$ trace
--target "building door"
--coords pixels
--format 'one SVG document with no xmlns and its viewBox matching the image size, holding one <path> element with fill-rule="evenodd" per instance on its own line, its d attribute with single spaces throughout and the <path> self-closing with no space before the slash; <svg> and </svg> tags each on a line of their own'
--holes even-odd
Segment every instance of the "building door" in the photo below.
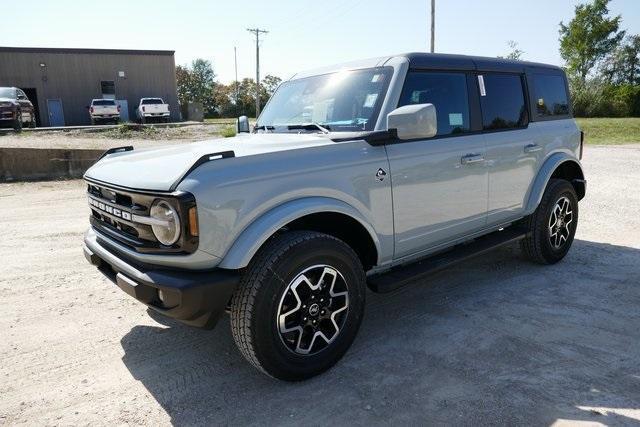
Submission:
<svg viewBox="0 0 640 427">
<path fill-rule="evenodd" d="M 62 103 L 60 99 L 47 99 L 47 106 L 49 118 L 49 126 L 52 127 L 64 126 L 65 124 Z"/>
<path fill-rule="evenodd" d="M 116 100 L 117 105 L 120 106 L 120 121 L 123 122 L 128 122 L 129 120 L 128 100 Z"/>
</svg>

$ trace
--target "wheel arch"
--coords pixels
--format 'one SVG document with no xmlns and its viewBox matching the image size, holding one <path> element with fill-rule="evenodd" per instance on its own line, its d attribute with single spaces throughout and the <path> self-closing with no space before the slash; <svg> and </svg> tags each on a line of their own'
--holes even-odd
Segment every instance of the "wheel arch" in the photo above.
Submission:
<svg viewBox="0 0 640 427">
<path fill-rule="evenodd" d="M 323 197 L 311 197 L 288 202 L 272 209 L 262 215 L 245 228 L 226 253 L 218 267 L 226 269 L 238 269 L 245 268 L 261 247 L 273 236 L 285 229 L 317 231 L 332 235 L 344 241 L 357 253 L 366 269 L 378 264 L 380 251 L 380 241 L 373 227 L 359 211 L 350 205 L 340 200 Z"/>
<path fill-rule="evenodd" d="M 580 201 L 586 195 L 586 182 L 581 164 L 578 160 L 565 153 L 556 153 L 549 157 L 540 169 L 530 189 L 525 211 L 526 216 L 533 213 L 539 204 L 550 179 L 555 178 L 559 178 L 564 179 L 570 182 L 574 188 Z"/>
</svg>

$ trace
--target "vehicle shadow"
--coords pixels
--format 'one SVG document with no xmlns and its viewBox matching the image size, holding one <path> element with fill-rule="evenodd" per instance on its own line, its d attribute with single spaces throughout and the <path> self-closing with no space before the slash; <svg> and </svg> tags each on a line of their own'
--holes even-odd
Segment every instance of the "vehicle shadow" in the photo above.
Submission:
<svg viewBox="0 0 640 427">
<path fill-rule="evenodd" d="M 287 383 L 273 380 L 254 370 L 235 349 L 226 315 L 213 331 L 198 330 L 155 316 L 164 326 L 136 326 L 122 338 L 123 362 L 178 425 L 223 424 L 389 424 L 393 423 L 520 424 L 551 424 L 558 420 L 589 421 L 610 424 L 633 424 L 640 420 L 640 293 L 640 249 L 578 240 L 565 260 L 553 266 L 538 266 L 522 260 L 517 246 L 504 247 L 389 294 L 368 294 L 367 312 L 358 338 L 343 360 L 329 372 L 305 382 Z"/>
</svg>

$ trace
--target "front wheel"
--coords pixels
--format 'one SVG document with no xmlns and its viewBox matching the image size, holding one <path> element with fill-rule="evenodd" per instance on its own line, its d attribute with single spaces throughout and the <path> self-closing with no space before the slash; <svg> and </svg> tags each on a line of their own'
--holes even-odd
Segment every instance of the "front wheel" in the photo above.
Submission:
<svg viewBox="0 0 640 427">
<path fill-rule="evenodd" d="M 325 234 L 308 231 L 291 231 L 276 236 L 265 244 L 250 263 L 232 300 L 231 307 L 231 324 L 233 337 L 243 356 L 258 369 L 275 378 L 290 381 L 303 380 L 322 373 L 334 365 L 346 352 L 355 338 L 363 316 L 365 296 L 365 274 L 360 260 L 351 248 L 341 240 Z"/>
<path fill-rule="evenodd" d="M 20 132 L 21 131 L 23 126 L 22 115 L 21 111 L 17 111 L 16 114 L 13 125 L 13 129 L 16 131 Z"/>
<path fill-rule="evenodd" d="M 525 226 L 529 233 L 527 237 L 521 241 L 521 248 L 525 256 L 532 261 L 542 264 L 554 264 L 561 260 L 568 252 L 574 239 L 578 221 L 578 199 L 574 188 L 568 181 L 560 179 L 551 179 L 548 184 L 539 206 L 534 213 L 525 220 Z"/>
</svg>

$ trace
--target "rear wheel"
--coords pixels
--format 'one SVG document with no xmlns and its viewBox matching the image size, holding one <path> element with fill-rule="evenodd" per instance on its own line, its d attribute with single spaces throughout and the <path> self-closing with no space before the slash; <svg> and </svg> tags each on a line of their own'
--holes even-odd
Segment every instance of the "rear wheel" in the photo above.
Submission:
<svg viewBox="0 0 640 427">
<path fill-rule="evenodd" d="M 234 296 L 231 306 L 231 326 L 234 339 L 244 357 L 259 370 L 275 378 L 291 381 L 303 380 L 321 373 L 333 366 L 346 352 L 355 338 L 363 316 L 365 293 L 365 274 L 359 259 L 352 249 L 342 241 L 322 233 L 302 231 L 286 232 L 273 238 L 258 252 L 248 267 Z"/>
<path fill-rule="evenodd" d="M 521 247 L 526 257 L 535 262 L 543 264 L 553 264 L 564 258 L 571 246 L 576 232 L 578 219 L 578 199 L 574 188 L 568 181 L 560 179 L 551 179 L 548 184 L 539 206 L 533 214 L 525 220 L 525 225 L 529 232 L 529 236 L 521 241 Z"/>
</svg>

